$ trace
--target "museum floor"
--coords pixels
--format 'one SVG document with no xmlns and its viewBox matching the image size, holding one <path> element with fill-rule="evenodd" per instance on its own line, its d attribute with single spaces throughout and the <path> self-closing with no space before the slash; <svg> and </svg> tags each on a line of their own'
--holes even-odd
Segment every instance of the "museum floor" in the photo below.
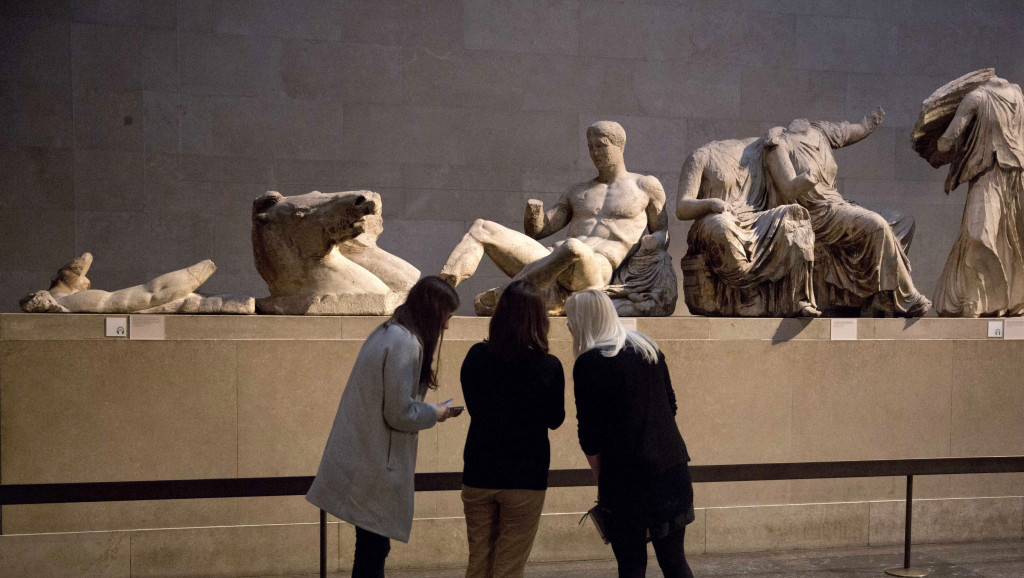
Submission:
<svg viewBox="0 0 1024 578">
<path fill-rule="evenodd" d="M 875 578 L 885 575 L 883 569 L 901 565 L 903 551 L 901 546 L 831 549 L 704 555 L 691 556 L 689 560 L 695 576 L 784 578 L 788 577 L 811 578 L 841 577 L 846 578 Z M 975 577 L 998 578 L 1019 578 L 1024 575 L 1024 540 L 969 543 L 914 545 L 912 566 L 929 570 L 929 578 Z M 616 574 L 614 560 L 602 561 L 535 563 L 528 567 L 526 576 L 541 578 L 613 578 Z M 462 578 L 464 569 L 388 570 L 388 578 Z M 653 578 L 661 575 L 652 556 L 647 574 Z M 348 577 L 348 573 L 328 574 L 333 578 Z M 307 578 L 313 575 L 294 575 L 286 578 Z"/>
</svg>

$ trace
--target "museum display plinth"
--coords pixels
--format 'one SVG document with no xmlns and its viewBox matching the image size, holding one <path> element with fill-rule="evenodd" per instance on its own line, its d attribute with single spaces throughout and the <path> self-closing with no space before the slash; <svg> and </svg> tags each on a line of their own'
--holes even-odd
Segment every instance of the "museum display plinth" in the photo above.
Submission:
<svg viewBox="0 0 1024 578">
<path fill-rule="evenodd" d="M 165 316 L 165 340 L 104 338 L 104 315 L 1 314 L 0 319 L 0 475 L 4 484 L 314 475 L 348 373 L 364 337 L 381 321 L 381 317 Z M 1024 341 L 988 339 L 988 319 L 860 319 L 856 341 L 830 341 L 830 320 L 673 317 L 635 319 L 638 329 L 654 337 L 667 355 L 680 406 L 678 422 L 696 464 L 978 456 L 1024 454 Z M 317 510 L 299 497 L 4 507 L 0 549 L 0 575 L 181 576 L 207 575 L 240 576 L 315 572 L 317 567 Z M 692 553 L 894 544 L 903 540 L 903 478 L 864 479 L 702 484 L 695 487 L 697 518 L 686 535 Z M 1024 475 L 923 476 L 915 481 L 914 539 L 924 542 L 1023 538 Z M 394 545 L 389 564 L 396 566 L 454 566 L 466 562 L 465 529 L 459 492 L 418 493 L 411 543 Z M 596 488 L 556 488 L 549 490 L 533 560 L 612 558 L 591 527 L 576 524 L 595 497 Z M 577 444 L 571 384 L 571 343 L 563 318 L 555 318 L 551 330 L 551 351 L 563 360 L 567 375 L 567 422 L 552 434 L 552 468 L 586 468 Z M 468 348 L 486 335 L 487 318 L 455 318 L 444 339 L 440 387 L 431 398 L 461 400 L 457 371 Z M 460 418 L 421 433 L 417 471 L 459 471 L 468 419 Z M 332 524 L 329 535 L 331 568 L 350 565 L 354 536 L 350 525 Z"/>
</svg>

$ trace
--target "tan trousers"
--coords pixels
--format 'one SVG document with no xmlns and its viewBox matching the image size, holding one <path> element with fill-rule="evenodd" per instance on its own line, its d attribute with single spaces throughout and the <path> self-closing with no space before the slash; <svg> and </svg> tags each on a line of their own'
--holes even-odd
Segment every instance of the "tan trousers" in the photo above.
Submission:
<svg viewBox="0 0 1024 578">
<path fill-rule="evenodd" d="M 469 546 L 469 557 L 466 578 L 523 578 L 524 571 L 538 528 L 546 492 L 542 490 L 511 489 L 507 490 L 483 489 L 463 486 L 462 493 Z"/>
</svg>

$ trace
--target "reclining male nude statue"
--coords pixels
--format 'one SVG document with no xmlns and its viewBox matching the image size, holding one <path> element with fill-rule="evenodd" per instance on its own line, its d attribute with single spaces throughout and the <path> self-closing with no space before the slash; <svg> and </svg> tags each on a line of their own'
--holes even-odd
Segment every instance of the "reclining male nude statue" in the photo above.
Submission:
<svg viewBox="0 0 1024 578">
<path fill-rule="evenodd" d="M 818 317 L 820 313 L 815 304 L 811 274 L 814 257 L 814 237 L 808 211 L 799 205 L 772 202 L 763 169 L 764 138 L 748 138 L 743 140 L 714 141 L 699 148 L 684 161 L 677 195 L 676 216 L 681 220 L 694 220 L 687 237 L 687 253 L 682 262 L 685 302 L 692 314 L 720 316 Z"/>
<path fill-rule="evenodd" d="M 217 313 L 250 314 L 255 312 L 254 298 L 247 296 L 225 295 L 201 295 L 193 292 L 215 272 L 216 267 L 211 260 L 205 260 L 187 268 L 161 275 L 144 284 L 113 291 L 91 289 L 91 282 L 86 276 L 94 257 L 89 253 L 85 253 L 60 269 L 48 290 L 35 292 L 21 299 L 20 304 L 24 312 L 117 313 Z"/>
<path fill-rule="evenodd" d="M 477 220 L 450 255 L 439 275 L 455 287 L 474 273 L 485 254 L 506 274 L 515 280 L 526 279 L 547 292 L 549 311 L 560 313 L 565 297 L 574 292 L 586 289 L 607 289 L 620 266 L 639 249 L 644 238 L 645 253 L 666 248 L 668 239 L 664 189 L 655 177 L 627 172 L 623 158 L 626 135 L 619 123 L 601 120 L 587 128 L 587 139 L 590 156 L 599 173 L 594 179 L 570 186 L 552 209 L 545 211 L 540 200 L 528 200 L 524 220 L 524 234 L 487 220 Z M 476 297 L 476 312 L 482 316 L 490 313 L 502 289 L 498 287 Z M 628 307 L 633 315 L 669 315 L 673 311 L 664 302 L 647 307 Z M 567 227 L 567 238 L 548 247 L 537 242 Z M 675 279 L 670 267 L 667 275 L 649 275 L 663 283 L 668 275 L 674 287 Z M 671 291 L 647 293 L 670 298 L 674 308 L 675 287 Z M 644 259 L 653 266 L 661 267 L 661 259 Z M 628 278 L 645 277 L 635 271 Z"/>
</svg>

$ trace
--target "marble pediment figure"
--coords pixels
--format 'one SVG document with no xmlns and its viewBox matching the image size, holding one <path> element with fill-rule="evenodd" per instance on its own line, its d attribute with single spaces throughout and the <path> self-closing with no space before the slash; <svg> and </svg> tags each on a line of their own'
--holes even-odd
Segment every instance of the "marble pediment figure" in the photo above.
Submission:
<svg viewBox="0 0 1024 578">
<path fill-rule="evenodd" d="M 257 299 L 256 308 L 259 313 L 298 315 L 390 315 L 405 299 L 409 290 L 420 277 L 419 269 L 378 247 L 376 242 L 383 229 L 381 196 L 371 191 L 356 191 L 329 193 L 314 191 L 306 194 L 286 197 L 275 191 L 270 191 L 254 200 L 252 212 L 252 244 L 256 268 L 267 284 L 271 296 Z"/>
<path fill-rule="evenodd" d="M 683 163 L 677 196 L 676 215 L 680 220 L 693 221 L 687 237 L 687 252 L 681 263 L 684 279 L 684 301 L 692 314 L 718 316 L 816 317 L 820 315 L 815 303 L 811 274 L 814 258 L 814 237 L 808 211 L 796 203 L 772 203 L 763 168 L 764 138 L 748 138 L 741 140 L 713 141 L 698 148 Z"/>
<path fill-rule="evenodd" d="M 772 205 L 798 204 L 808 211 L 814 235 L 814 288 L 817 304 L 824 311 L 841 316 L 846 308 L 859 307 L 861 315 L 893 315 L 907 317 L 923 316 L 931 307 L 931 302 L 917 290 L 911 277 L 911 267 L 907 252 L 913 232 L 912 219 L 900 216 L 886 217 L 845 199 L 835 186 L 838 169 L 832 150 L 852 145 L 868 137 L 883 122 L 884 110 L 876 108 L 858 123 L 796 120 L 787 127 L 776 127 L 770 130 L 764 140 L 764 171 Z"/>
<path fill-rule="evenodd" d="M 673 313 L 676 299 L 676 281 L 667 249 L 669 243 L 664 190 L 656 177 L 627 172 L 624 160 L 626 133 L 618 122 L 600 121 L 587 128 L 587 141 L 590 156 L 599 174 L 593 179 L 571 185 L 553 206 L 546 209 L 540 200 L 529 200 L 525 209 L 523 233 L 493 222 L 478 218 L 451 253 L 439 275 L 455 287 L 473 275 L 485 255 L 503 272 L 514 280 L 524 279 L 533 283 L 546 293 L 549 310 L 552 314 L 562 314 L 565 299 L 574 292 L 586 289 L 606 290 L 616 303 L 620 315 L 663 316 Z M 474 303 L 477 315 L 491 315 L 503 286 L 478 294 Z M 566 238 L 547 245 L 540 241 L 566 229 Z"/>
<path fill-rule="evenodd" d="M 666 231 L 665 235 L 646 235 L 642 238 L 639 248 L 622 263 L 613 276 L 612 282 L 605 290 L 611 299 L 619 316 L 624 317 L 659 316 L 668 316 L 674 312 L 678 296 L 678 287 L 671 256 L 668 251 L 669 237 Z"/>
<path fill-rule="evenodd" d="M 163 314 L 184 313 L 251 314 L 255 312 L 255 300 L 250 296 L 226 294 L 218 295 L 202 295 L 194 292 L 216 271 L 213 261 L 205 260 L 187 268 L 161 275 L 144 284 L 113 291 L 91 289 L 91 282 L 86 275 L 93 262 L 93 255 L 85 253 L 60 269 L 47 290 L 33 293 L 19 300 L 22 310 L 28 312 L 103 313 L 159 313 Z"/>
<path fill-rule="evenodd" d="M 1024 215 L 1020 206 L 1024 191 L 1024 98 L 1020 87 L 996 76 L 994 69 L 982 69 L 963 76 L 943 86 L 925 100 L 912 136 L 914 149 L 935 167 L 950 165 L 944 189 L 947 194 L 962 184 L 969 185 L 960 230 L 938 282 L 934 302 L 938 315 L 951 317 L 1018 316 L 1024 314 Z"/>
</svg>

